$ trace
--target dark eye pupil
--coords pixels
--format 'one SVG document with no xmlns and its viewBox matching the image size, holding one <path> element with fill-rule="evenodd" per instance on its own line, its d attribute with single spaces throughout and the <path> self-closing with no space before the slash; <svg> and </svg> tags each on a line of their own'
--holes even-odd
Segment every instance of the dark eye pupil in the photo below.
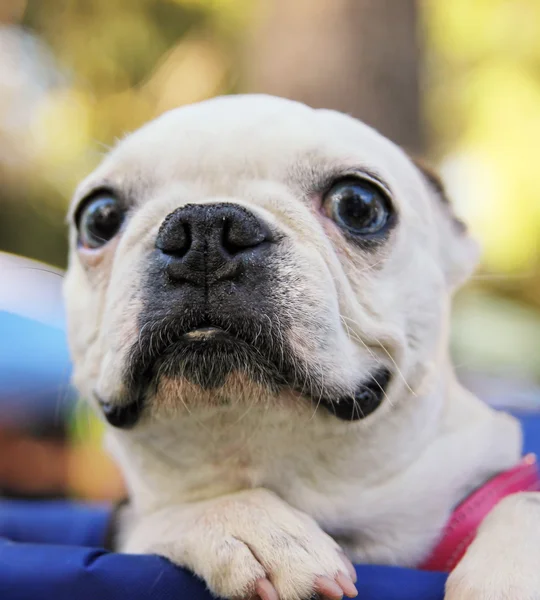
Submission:
<svg viewBox="0 0 540 600">
<path fill-rule="evenodd" d="M 116 206 L 105 202 L 103 205 L 99 206 L 89 214 L 88 227 L 94 232 L 101 233 L 106 236 L 117 229 L 119 221 L 119 214 Z"/>
<path fill-rule="evenodd" d="M 94 248 L 101 246 L 114 237 L 120 228 L 122 220 L 122 213 L 116 200 L 112 198 L 102 198 L 92 201 L 86 209 L 82 212 L 80 223 L 80 238 L 83 245 Z"/>
<path fill-rule="evenodd" d="M 353 188 L 348 188 L 339 203 L 338 210 L 341 217 L 349 223 L 361 226 L 373 216 L 373 212 L 376 207 L 373 202 L 373 198 L 366 194 L 360 194 Z"/>
<path fill-rule="evenodd" d="M 388 217 L 388 209 L 382 193 L 374 186 L 364 181 L 363 183 L 346 183 L 338 184 L 331 192 L 332 211 L 334 220 L 340 225 L 356 233 L 365 234 L 377 233 L 385 224 Z"/>
</svg>

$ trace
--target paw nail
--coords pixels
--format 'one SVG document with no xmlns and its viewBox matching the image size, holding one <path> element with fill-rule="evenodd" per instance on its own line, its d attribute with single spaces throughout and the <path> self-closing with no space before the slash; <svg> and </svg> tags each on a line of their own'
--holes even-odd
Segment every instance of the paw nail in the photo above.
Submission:
<svg viewBox="0 0 540 600">
<path fill-rule="evenodd" d="M 276 590 L 272 584 L 268 579 L 261 579 L 256 582 L 256 593 L 261 600 L 279 600 L 278 594 Z"/>
<path fill-rule="evenodd" d="M 357 580 L 357 576 L 356 571 L 353 564 L 344 553 L 340 553 L 341 555 L 342 560 L 347 569 L 349 575 L 354 584 Z"/>
<path fill-rule="evenodd" d="M 343 591 L 341 587 L 334 581 L 327 577 L 318 577 L 316 581 L 316 592 L 323 596 L 328 598 L 331 600 L 341 600 L 343 597 Z"/>
<path fill-rule="evenodd" d="M 342 589 L 345 595 L 350 598 L 354 598 L 359 594 L 354 584 L 351 579 L 345 575 L 346 574 L 341 573 L 336 576 L 336 582 Z"/>
</svg>

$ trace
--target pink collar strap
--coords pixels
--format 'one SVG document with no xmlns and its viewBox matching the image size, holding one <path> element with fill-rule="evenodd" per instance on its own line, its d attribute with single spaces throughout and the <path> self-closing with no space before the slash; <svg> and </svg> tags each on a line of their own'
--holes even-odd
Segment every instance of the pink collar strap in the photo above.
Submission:
<svg viewBox="0 0 540 600">
<path fill-rule="evenodd" d="M 475 536 L 478 528 L 483 520 L 499 501 L 512 494 L 527 491 L 540 491 L 540 477 L 535 455 L 529 454 L 515 467 L 496 476 L 474 492 L 455 509 L 448 522 L 439 541 L 428 558 L 418 568 L 423 570 L 449 572 L 454 568 L 462 557 Z"/>
</svg>

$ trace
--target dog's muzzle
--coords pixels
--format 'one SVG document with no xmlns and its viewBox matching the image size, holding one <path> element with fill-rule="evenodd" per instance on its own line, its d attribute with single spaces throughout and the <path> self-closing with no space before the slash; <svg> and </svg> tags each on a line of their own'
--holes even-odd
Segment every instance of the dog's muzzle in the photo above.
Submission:
<svg viewBox="0 0 540 600">
<path fill-rule="evenodd" d="M 282 236 L 255 214 L 242 206 L 231 203 L 185 205 L 169 214 L 160 226 L 143 283 L 142 309 L 139 316 L 139 336 L 128 357 L 124 377 L 126 392 L 124 398 L 97 398 L 109 423 L 118 427 L 133 426 L 156 391 L 162 376 L 171 379 L 183 378 L 205 389 L 222 387 L 231 373 L 238 372 L 277 394 L 283 388 L 295 389 L 305 396 L 308 389 L 312 401 L 325 408 L 339 419 L 352 421 L 364 418 L 379 406 L 390 378 L 388 370 L 380 369 L 359 384 L 355 392 L 345 395 L 339 390 L 327 389 L 323 378 L 316 382 L 310 365 L 303 363 L 288 345 L 288 333 L 297 307 L 289 292 L 290 285 L 280 243 Z"/>
</svg>

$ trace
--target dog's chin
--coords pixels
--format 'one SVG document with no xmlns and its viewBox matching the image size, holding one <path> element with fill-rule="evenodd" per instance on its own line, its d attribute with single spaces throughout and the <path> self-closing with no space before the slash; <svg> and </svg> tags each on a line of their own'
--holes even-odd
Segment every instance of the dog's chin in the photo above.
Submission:
<svg viewBox="0 0 540 600">
<path fill-rule="evenodd" d="M 206 391 L 223 389 L 231 379 L 236 381 L 240 378 L 246 388 L 248 382 L 277 397 L 284 388 L 306 397 L 306 384 L 299 386 L 296 372 L 291 376 L 285 370 L 248 343 L 217 327 L 203 327 L 184 334 L 178 342 L 169 348 L 159 362 L 158 372 L 169 380 L 184 379 Z M 382 402 L 391 379 L 391 372 L 385 367 L 381 367 L 368 374 L 352 392 L 346 393 L 321 389 L 309 399 L 340 420 L 353 421 L 363 419 L 375 411 Z M 238 396 L 240 391 L 236 390 L 232 393 L 219 394 L 220 399 L 233 395 Z M 308 373 L 307 379 L 312 379 L 312 374 Z"/>
</svg>

